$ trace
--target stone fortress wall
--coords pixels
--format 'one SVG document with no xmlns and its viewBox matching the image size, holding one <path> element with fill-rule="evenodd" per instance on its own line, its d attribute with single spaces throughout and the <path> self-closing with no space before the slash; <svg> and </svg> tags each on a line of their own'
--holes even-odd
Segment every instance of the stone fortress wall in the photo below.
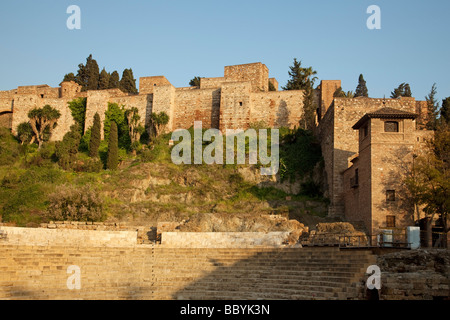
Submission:
<svg viewBox="0 0 450 320">
<path fill-rule="evenodd" d="M 224 77 L 214 78 L 201 78 L 200 87 L 175 88 L 164 76 L 140 77 L 138 94 L 127 94 L 118 89 L 99 90 L 82 92 L 80 86 L 73 82 L 63 82 L 59 88 L 52 88 L 47 85 L 25 86 L 12 90 L 0 92 L 0 122 L 9 127 L 15 134 L 19 124 L 28 121 L 27 113 L 34 108 L 40 108 L 47 104 L 61 111 L 61 117 L 51 139 L 60 141 L 74 122 L 67 104 L 74 99 L 83 97 L 87 99 L 86 121 L 85 126 L 86 130 L 92 126 L 95 113 L 99 113 L 102 124 L 109 103 L 116 103 L 128 109 L 134 107 L 138 109 L 143 125 L 149 124 L 151 113 L 166 112 L 171 118 L 166 130 L 171 131 L 181 128 L 189 128 L 194 125 L 194 121 L 202 121 L 204 128 L 231 129 L 246 129 L 253 123 L 264 121 L 268 126 L 275 127 L 287 126 L 292 128 L 296 126 L 303 114 L 303 91 L 269 91 L 269 81 L 278 89 L 278 82 L 273 78 L 269 78 L 269 69 L 262 63 L 228 66 L 224 70 Z"/>
</svg>

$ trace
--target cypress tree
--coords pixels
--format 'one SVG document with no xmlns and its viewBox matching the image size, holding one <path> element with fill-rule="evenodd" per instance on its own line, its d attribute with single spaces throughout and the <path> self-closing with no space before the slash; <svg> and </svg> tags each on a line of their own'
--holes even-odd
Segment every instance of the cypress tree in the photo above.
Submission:
<svg viewBox="0 0 450 320">
<path fill-rule="evenodd" d="M 91 59 L 86 63 L 86 67 L 88 76 L 87 86 L 87 90 L 98 90 L 99 86 L 99 75 L 100 77 L 99 67 L 95 59 Z"/>
<path fill-rule="evenodd" d="M 101 128 L 100 117 L 98 113 L 96 113 L 94 117 L 94 121 L 93 126 L 91 132 L 91 136 L 89 144 L 89 156 L 95 158 L 93 157 L 98 157 L 98 150 L 100 145 L 101 139 Z"/>
<path fill-rule="evenodd" d="M 358 86 L 356 87 L 355 94 L 355 98 L 358 97 L 368 97 L 369 95 L 369 90 L 367 90 L 366 81 L 365 79 L 364 81 L 364 77 L 361 73 L 359 76 L 358 82 Z"/>
<path fill-rule="evenodd" d="M 120 88 L 120 77 L 118 72 L 117 71 L 113 71 L 115 72 L 112 72 L 109 78 L 109 82 L 108 89 Z"/>
<path fill-rule="evenodd" d="M 79 64 L 78 68 L 79 67 L 76 78 L 78 84 L 82 85 L 82 91 L 93 90 L 98 90 L 99 72 L 99 68 L 96 60 L 92 58 L 92 53 L 86 60 L 86 65 Z"/>
<path fill-rule="evenodd" d="M 450 97 L 448 97 L 444 99 L 443 100 L 440 112 L 440 119 L 442 124 L 450 124 Z"/>
<path fill-rule="evenodd" d="M 101 90 L 107 89 L 109 88 L 109 84 L 110 76 L 108 72 L 103 68 L 100 74 L 99 78 L 98 89 Z"/>
<path fill-rule="evenodd" d="M 362 74 L 360 74 L 358 82 L 358 85 L 355 91 L 354 97 L 368 97 L 368 90 L 366 84 L 366 82 Z"/>
<path fill-rule="evenodd" d="M 427 109 L 428 117 L 426 125 L 427 130 L 436 130 L 437 126 L 437 120 L 439 112 L 438 109 L 439 109 L 439 105 L 435 97 L 436 97 L 437 91 L 436 83 L 435 82 L 432 86 L 430 93 L 425 97 L 427 104 Z"/>
<path fill-rule="evenodd" d="M 137 93 L 138 91 L 136 87 L 136 80 L 133 75 L 132 69 L 125 69 L 123 72 L 122 78 L 120 81 L 120 89 L 125 92 L 130 93 Z"/>
<path fill-rule="evenodd" d="M 108 146 L 107 163 L 107 169 L 112 170 L 113 170 L 117 169 L 118 163 L 118 154 L 119 150 L 118 145 L 118 129 L 116 123 L 113 121 L 111 124 L 111 128 L 110 130 Z"/>
<path fill-rule="evenodd" d="M 56 154 L 58 158 L 58 163 L 64 170 L 68 170 L 72 169 L 74 163 L 75 163 L 81 138 L 81 134 L 80 131 L 79 126 L 76 122 L 76 124 L 71 126 L 70 131 L 65 134 L 62 141 L 58 142 L 56 148 Z"/>
</svg>

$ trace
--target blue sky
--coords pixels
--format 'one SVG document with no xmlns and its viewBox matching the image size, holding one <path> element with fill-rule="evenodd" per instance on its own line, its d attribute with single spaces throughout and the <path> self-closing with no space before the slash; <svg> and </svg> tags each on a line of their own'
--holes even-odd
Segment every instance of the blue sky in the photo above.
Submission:
<svg viewBox="0 0 450 320">
<path fill-rule="evenodd" d="M 414 97 L 421 100 L 428 94 L 433 83 L 437 84 L 439 100 L 450 95 L 450 24 L 448 18 L 450 11 L 450 0 L 413 1 L 353 0 L 290 1 L 280 0 L 174 1 L 162 0 L 154 1 L 132 0 L 125 1 L 101 0 L 90 1 L 42 0 L 1 0 L 0 8 L 0 90 L 9 90 L 21 85 L 46 84 L 57 87 L 65 74 L 77 71 L 78 63 L 83 63 L 91 52 L 101 68 L 111 71 L 132 68 L 136 79 L 143 76 L 165 75 L 175 87 L 187 86 L 193 76 L 212 77 L 223 76 L 223 66 L 260 61 L 268 66 L 271 77 L 276 77 L 281 85 L 285 85 L 288 78 L 288 70 L 295 56 L 305 66 L 312 66 L 318 73 L 319 80 L 341 79 L 344 90 L 355 90 L 359 74 L 364 74 L 371 97 L 389 97 L 391 91 L 402 82 L 409 82 Z M 66 27 L 67 7 L 74 4 L 81 8 L 81 30 L 70 30 Z M 368 6 L 374 4 L 381 8 L 381 30 L 369 30 L 366 26 Z"/>
</svg>

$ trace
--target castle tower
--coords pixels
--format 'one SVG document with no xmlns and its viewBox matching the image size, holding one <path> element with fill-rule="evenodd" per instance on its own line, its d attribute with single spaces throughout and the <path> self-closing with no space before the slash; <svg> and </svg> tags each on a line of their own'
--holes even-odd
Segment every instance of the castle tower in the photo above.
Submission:
<svg viewBox="0 0 450 320">
<path fill-rule="evenodd" d="M 345 219 L 354 222 L 363 222 L 370 234 L 374 235 L 378 233 L 380 229 L 393 228 L 400 228 L 414 225 L 414 220 L 411 214 L 413 210 L 401 197 L 405 190 L 403 182 L 404 176 L 412 163 L 414 151 L 417 145 L 416 121 L 417 115 L 413 113 L 389 108 L 383 108 L 374 112 L 365 114 L 352 128 L 358 130 L 359 142 L 359 153 L 349 160 L 352 164 L 343 174 L 345 209 Z"/>
</svg>

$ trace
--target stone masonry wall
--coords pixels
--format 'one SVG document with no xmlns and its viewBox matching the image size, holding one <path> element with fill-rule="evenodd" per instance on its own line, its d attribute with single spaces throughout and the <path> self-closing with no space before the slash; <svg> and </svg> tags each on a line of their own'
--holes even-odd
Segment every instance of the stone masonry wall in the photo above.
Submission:
<svg viewBox="0 0 450 320">
<path fill-rule="evenodd" d="M 174 104 L 175 102 L 176 107 L 174 111 L 173 128 L 183 128 L 187 129 L 193 126 L 195 121 L 202 121 L 203 128 L 219 128 L 220 106 L 220 102 L 221 96 L 220 89 L 196 89 L 192 90 L 176 90 L 175 99 Z"/>
<path fill-rule="evenodd" d="M 182 232 L 163 232 L 161 236 L 161 243 L 164 247 L 183 248 L 229 248 L 274 247 L 281 247 L 289 235 L 290 232 L 217 232 L 204 232 L 200 233 Z"/>
<path fill-rule="evenodd" d="M 268 92 L 268 87 L 269 73 L 268 69 L 264 64 L 260 63 L 253 63 L 249 64 L 230 66 L 225 67 L 224 75 L 227 80 L 238 81 L 251 81 L 251 88 L 252 92 L 257 92 L 261 91 Z"/>
<path fill-rule="evenodd" d="M 250 94 L 252 87 L 250 82 L 234 82 L 232 83 L 227 83 L 222 86 L 220 108 L 220 130 L 224 133 L 226 129 L 241 129 L 246 130 L 250 123 L 251 102 L 250 98 Z"/>
<path fill-rule="evenodd" d="M 113 247 L 128 246 L 126 247 L 137 245 L 137 231 L 109 231 L 66 229 L 24 228 L 0 226 L 0 230 L 7 233 L 6 243 L 10 244 L 23 245 L 43 246 L 50 245 L 85 246 L 115 246 Z"/>
<path fill-rule="evenodd" d="M 279 128 L 282 127 L 293 127 L 298 125 L 303 115 L 303 91 L 291 90 L 289 91 L 281 91 L 269 92 L 251 93 L 250 98 L 251 107 L 250 118 L 250 123 L 255 123 L 263 120 L 269 127 Z"/>
</svg>

